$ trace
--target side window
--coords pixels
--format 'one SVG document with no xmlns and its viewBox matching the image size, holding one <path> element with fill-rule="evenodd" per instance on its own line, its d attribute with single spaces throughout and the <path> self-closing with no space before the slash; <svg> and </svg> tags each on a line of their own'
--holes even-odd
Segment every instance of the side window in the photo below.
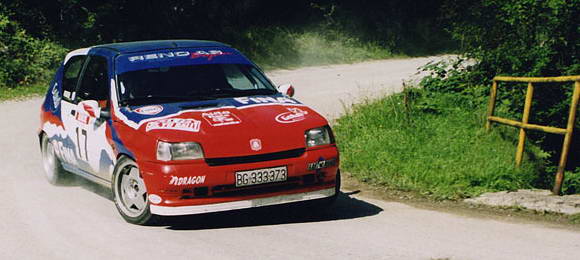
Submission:
<svg viewBox="0 0 580 260">
<path fill-rule="evenodd" d="M 90 56 L 88 63 L 84 72 L 81 79 L 81 83 L 77 95 L 77 100 L 94 100 L 98 101 L 101 107 L 107 107 L 107 103 L 109 99 L 109 89 L 107 67 L 107 59 L 103 57 L 99 56 Z"/>
<path fill-rule="evenodd" d="M 259 72 L 256 68 L 252 67 L 253 68 L 250 68 L 249 72 L 254 80 L 256 81 L 260 89 L 267 89 L 266 85 L 271 85 L 261 72 Z"/>
<path fill-rule="evenodd" d="M 242 90 L 255 89 L 265 89 L 269 88 L 265 85 L 268 82 L 261 73 L 252 67 L 233 64 L 223 64 L 222 66 L 226 79 L 231 86 L 236 89 Z"/>
<path fill-rule="evenodd" d="M 223 68 L 226 79 L 230 85 L 237 89 L 245 90 L 250 89 L 255 89 L 257 88 L 254 83 L 250 81 L 250 79 L 243 74 L 239 67 L 235 64 L 223 64 L 222 67 Z"/>
<path fill-rule="evenodd" d="M 83 55 L 79 56 L 75 56 L 69 59 L 67 63 L 65 64 L 62 82 L 63 94 L 64 98 L 69 99 L 73 99 L 74 95 L 75 89 L 77 85 L 80 73 L 82 69 L 86 56 Z"/>
</svg>

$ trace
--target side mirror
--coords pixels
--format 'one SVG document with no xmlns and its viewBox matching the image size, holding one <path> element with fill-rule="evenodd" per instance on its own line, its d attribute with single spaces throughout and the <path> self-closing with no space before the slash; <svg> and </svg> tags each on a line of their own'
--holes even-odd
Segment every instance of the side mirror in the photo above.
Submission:
<svg viewBox="0 0 580 260">
<path fill-rule="evenodd" d="M 94 100 L 87 100 L 79 102 L 79 108 L 80 108 L 90 117 L 95 118 L 97 119 L 101 117 L 101 109 L 99 106 L 98 102 Z"/>
<path fill-rule="evenodd" d="M 279 92 L 284 94 L 290 97 L 293 97 L 295 93 L 295 91 L 294 87 L 290 84 L 284 84 L 277 87 Z"/>
<path fill-rule="evenodd" d="M 106 111 L 102 110 L 100 112 L 100 118 L 104 119 L 108 119 L 112 116 L 111 115 L 110 111 Z"/>
</svg>

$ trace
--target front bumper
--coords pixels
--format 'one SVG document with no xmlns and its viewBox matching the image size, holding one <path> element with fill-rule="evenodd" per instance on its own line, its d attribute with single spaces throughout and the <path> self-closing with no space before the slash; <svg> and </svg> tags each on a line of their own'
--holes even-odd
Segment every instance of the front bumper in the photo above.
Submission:
<svg viewBox="0 0 580 260">
<path fill-rule="evenodd" d="M 140 162 L 139 166 L 148 191 L 151 213 L 158 215 L 181 215 L 196 214 L 265 206 L 325 198 L 335 195 L 336 177 L 339 166 L 339 155 L 336 146 L 330 144 L 329 146 L 308 150 L 299 157 L 258 162 L 217 166 L 210 166 L 202 160 L 195 161 L 163 163 L 157 162 Z M 244 187 L 235 187 L 235 173 L 239 171 L 277 167 L 286 165 L 288 173 L 287 181 Z M 327 165 L 316 163 L 331 159 L 334 163 Z M 152 194 L 157 199 L 151 200 Z"/>
<path fill-rule="evenodd" d="M 205 205 L 185 206 L 174 207 L 166 206 L 150 205 L 150 209 L 152 214 L 164 216 L 189 215 L 225 211 L 250 208 L 290 203 L 325 198 L 333 196 L 336 192 L 334 187 L 329 189 L 325 189 L 302 193 L 294 194 L 280 195 L 271 197 L 259 198 L 247 200 L 229 202 L 212 204 Z"/>
</svg>

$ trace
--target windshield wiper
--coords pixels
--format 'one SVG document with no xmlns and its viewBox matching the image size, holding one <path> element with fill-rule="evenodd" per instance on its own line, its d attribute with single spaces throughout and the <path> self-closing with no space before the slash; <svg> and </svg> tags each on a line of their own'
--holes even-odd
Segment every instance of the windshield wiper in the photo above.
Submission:
<svg viewBox="0 0 580 260">
<path fill-rule="evenodd" d="M 171 103 L 189 101 L 193 101 L 210 100 L 214 98 L 202 96 L 152 96 L 148 97 L 139 97 L 120 101 L 121 106 L 134 105 L 132 106 L 139 105 L 155 104 L 164 103 Z"/>
<path fill-rule="evenodd" d="M 215 91 L 216 92 L 205 94 L 208 96 L 215 97 L 213 98 L 234 97 L 246 96 L 259 95 L 272 95 L 278 93 L 277 91 L 269 89 L 244 89 L 246 90 L 238 89 L 219 89 Z"/>
<path fill-rule="evenodd" d="M 269 89 L 247 89 L 245 90 L 229 88 L 227 89 L 217 89 L 213 92 L 205 92 L 187 93 L 190 95 L 176 96 L 155 96 L 139 97 L 123 100 L 119 103 L 123 106 L 129 106 L 144 105 L 164 103 L 170 103 L 190 101 L 197 101 L 212 100 L 220 98 L 239 97 L 243 96 L 264 95 L 272 95 L 278 93 L 277 91 Z"/>
</svg>

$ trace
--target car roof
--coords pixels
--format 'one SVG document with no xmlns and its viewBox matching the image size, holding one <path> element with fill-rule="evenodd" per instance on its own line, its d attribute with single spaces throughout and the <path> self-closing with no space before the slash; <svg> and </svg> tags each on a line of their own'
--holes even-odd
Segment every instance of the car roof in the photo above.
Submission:
<svg viewBox="0 0 580 260">
<path fill-rule="evenodd" d="M 118 54 L 122 54 L 140 52 L 159 50 L 165 49 L 180 48 L 188 48 L 211 47 L 228 47 L 230 46 L 223 43 L 213 41 L 193 40 L 155 40 L 153 41 L 141 41 L 129 42 L 115 43 L 98 45 L 91 48 L 94 49 L 100 48 L 105 49 L 116 52 Z"/>
</svg>

